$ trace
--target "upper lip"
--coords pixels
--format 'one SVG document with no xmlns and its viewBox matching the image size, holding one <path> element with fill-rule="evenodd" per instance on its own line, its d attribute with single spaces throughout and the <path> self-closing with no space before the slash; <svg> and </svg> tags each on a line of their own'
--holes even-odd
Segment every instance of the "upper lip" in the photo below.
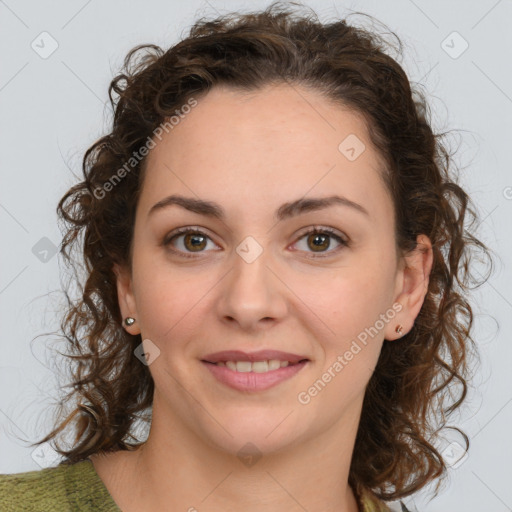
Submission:
<svg viewBox="0 0 512 512">
<path fill-rule="evenodd" d="M 213 363 L 231 361 L 249 361 L 253 362 L 257 361 L 272 360 L 288 361 L 292 363 L 297 363 L 302 360 L 308 359 L 307 357 L 291 353 L 273 350 L 262 350 L 249 353 L 237 350 L 228 350 L 210 354 L 204 357 L 202 361 Z"/>
</svg>

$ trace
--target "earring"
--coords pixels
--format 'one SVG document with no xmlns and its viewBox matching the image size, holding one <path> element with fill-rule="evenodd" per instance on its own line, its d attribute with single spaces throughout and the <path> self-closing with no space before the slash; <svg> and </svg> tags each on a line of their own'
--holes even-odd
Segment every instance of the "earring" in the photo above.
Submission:
<svg viewBox="0 0 512 512">
<path fill-rule="evenodd" d="M 124 319 L 125 325 L 130 326 L 134 324 L 135 323 L 135 319 L 131 317 L 128 317 Z"/>
<path fill-rule="evenodd" d="M 403 327 L 399 324 L 398 324 L 395 329 L 395 332 L 400 335 L 402 334 Z"/>
</svg>

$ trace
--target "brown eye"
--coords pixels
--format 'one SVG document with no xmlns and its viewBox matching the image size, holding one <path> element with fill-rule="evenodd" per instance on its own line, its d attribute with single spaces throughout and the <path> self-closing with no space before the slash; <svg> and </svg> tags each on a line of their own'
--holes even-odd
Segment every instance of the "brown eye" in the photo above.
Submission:
<svg viewBox="0 0 512 512">
<path fill-rule="evenodd" d="M 299 241 L 305 240 L 305 247 L 298 249 L 308 252 L 318 253 L 318 255 L 312 255 L 312 257 L 325 257 L 338 252 L 340 248 L 348 246 L 350 244 L 333 230 L 329 228 L 320 228 L 318 227 L 304 233 L 296 244 L 300 245 Z M 339 245 L 331 250 L 329 250 L 332 246 L 332 239 Z"/>
<path fill-rule="evenodd" d="M 206 248 L 206 237 L 200 234 L 194 233 L 184 235 L 184 245 L 188 250 L 195 251 L 196 249 L 200 250 Z"/>
<path fill-rule="evenodd" d="M 309 235 L 307 239 L 308 241 L 308 245 L 312 250 L 316 252 L 324 250 L 329 248 L 330 244 L 330 239 L 329 235 L 315 233 Z"/>
<path fill-rule="evenodd" d="M 204 253 L 209 241 L 214 245 L 209 236 L 202 232 L 196 229 L 186 228 L 182 228 L 167 236 L 162 243 L 165 246 L 169 246 L 172 251 L 186 257 L 192 257 L 190 253 Z"/>
</svg>

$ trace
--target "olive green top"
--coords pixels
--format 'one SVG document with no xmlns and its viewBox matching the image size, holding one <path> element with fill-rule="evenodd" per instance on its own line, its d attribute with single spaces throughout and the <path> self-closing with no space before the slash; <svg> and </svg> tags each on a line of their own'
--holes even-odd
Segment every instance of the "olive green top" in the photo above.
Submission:
<svg viewBox="0 0 512 512">
<path fill-rule="evenodd" d="M 0 511 L 5 512 L 94 512 L 121 512 L 89 459 L 73 464 L 61 464 L 55 467 L 15 474 L 0 474 Z M 368 495 L 361 497 L 364 512 L 388 512 L 389 508 L 385 504 L 379 505 L 373 504 Z"/>
</svg>

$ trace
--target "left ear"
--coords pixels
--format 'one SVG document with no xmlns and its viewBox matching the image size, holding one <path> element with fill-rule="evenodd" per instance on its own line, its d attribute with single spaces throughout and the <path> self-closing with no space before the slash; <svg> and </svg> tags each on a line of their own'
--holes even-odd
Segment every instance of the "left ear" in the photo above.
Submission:
<svg viewBox="0 0 512 512">
<path fill-rule="evenodd" d="M 417 237 L 417 247 L 403 257 L 400 263 L 401 268 L 397 275 L 396 285 L 397 287 L 394 303 L 400 303 L 402 308 L 396 315 L 394 321 L 387 324 L 385 330 L 385 339 L 390 340 L 401 338 L 411 330 L 422 306 L 428 289 L 429 278 L 433 262 L 433 253 L 430 239 L 426 235 L 422 234 Z M 399 323 L 403 328 L 401 334 L 397 334 L 395 328 Z"/>
</svg>

